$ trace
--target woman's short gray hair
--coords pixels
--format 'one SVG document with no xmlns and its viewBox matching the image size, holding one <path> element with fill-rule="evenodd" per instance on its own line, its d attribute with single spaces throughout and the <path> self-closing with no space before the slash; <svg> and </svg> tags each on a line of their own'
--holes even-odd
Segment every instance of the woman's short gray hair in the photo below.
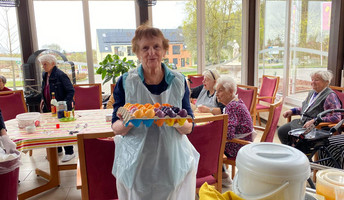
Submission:
<svg viewBox="0 0 344 200">
<path fill-rule="evenodd" d="M 315 76 L 319 76 L 326 82 L 327 80 L 329 84 L 330 83 L 333 77 L 333 73 L 330 71 L 319 70 L 317 71 L 311 72 L 310 76 L 311 76 L 312 79 Z"/>
<path fill-rule="evenodd" d="M 203 76 L 208 78 L 209 79 L 213 80 L 217 80 L 220 76 L 218 72 L 216 71 L 218 70 L 212 69 L 208 69 L 203 72 Z"/>
<path fill-rule="evenodd" d="M 221 77 L 217 80 L 216 85 L 215 87 L 217 88 L 218 86 L 222 86 L 224 87 L 226 92 L 232 91 L 233 93 L 233 95 L 235 95 L 237 91 L 237 85 L 235 81 L 232 77 L 228 76 L 224 76 L 222 77 Z"/>
<path fill-rule="evenodd" d="M 48 62 L 48 63 L 56 65 L 57 64 L 57 60 L 56 57 L 50 54 L 47 54 L 40 56 L 38 59 L 40 63 L 44 62 Z"/>
<path fill-rule="evenodd" d="M 0 75 L 0 78 L 5 85 L 7 81 L 6 79 L 3 75 Z"/>
</svg>

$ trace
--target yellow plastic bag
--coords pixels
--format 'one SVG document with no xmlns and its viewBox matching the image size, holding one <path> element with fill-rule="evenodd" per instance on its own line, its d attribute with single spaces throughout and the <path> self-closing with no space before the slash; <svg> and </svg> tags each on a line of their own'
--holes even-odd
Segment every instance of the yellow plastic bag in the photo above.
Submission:
<svg viewBox="0 0 344 200">
<path fill-rule="evenodd" d="M 201 187 L 199 191 L 199 194 L 200 200 L 245 200 L 238 196 L 233 192 L 232 191 L 228 191 L 222 194 L 218 191 L 216 190 L 214 186 L 206 184 L 208 183 L 206 181 Z"/>
</svg>

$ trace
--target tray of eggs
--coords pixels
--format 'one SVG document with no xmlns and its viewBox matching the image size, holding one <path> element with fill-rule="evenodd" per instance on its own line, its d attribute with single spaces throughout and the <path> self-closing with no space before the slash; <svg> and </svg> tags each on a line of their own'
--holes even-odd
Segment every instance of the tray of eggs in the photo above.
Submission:
<svg viewBox="0 0 344 200">
<path fill-rule="evenodd" d="M 153 123 L 160 127 L 165 123 L 166 125 L 171 126 L 182 126 L 185 122 L 187 120 L 192 123 L 192 117 L 188 114 L 186 110 L 178 107 L 173 106 L 169 104 L 165 104 L 155 103 L 154 105 L 148 103 L 143 105 L 138 103 L 134 104 L 126 103 L 124 106 L 119 108 L 116 115 L 122 115 L 123 120 L 126 127 L 131 122 L 136 128 L 142 123 L 148 127 L 150 127 Z"/>
</svg>

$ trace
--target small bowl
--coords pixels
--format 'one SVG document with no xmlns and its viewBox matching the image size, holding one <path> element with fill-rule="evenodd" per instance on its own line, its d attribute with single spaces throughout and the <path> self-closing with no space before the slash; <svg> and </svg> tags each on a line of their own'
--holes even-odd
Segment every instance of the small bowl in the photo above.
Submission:
<svg viewBox="0 0 344 200">
<path fill-rule="evenodd" d="M 34 133 L 36 130 L 36 126 L 28 126 L 25 128 L 27 132 L 27 133 L 31 134 L 29 133 Z"/>
</svg>

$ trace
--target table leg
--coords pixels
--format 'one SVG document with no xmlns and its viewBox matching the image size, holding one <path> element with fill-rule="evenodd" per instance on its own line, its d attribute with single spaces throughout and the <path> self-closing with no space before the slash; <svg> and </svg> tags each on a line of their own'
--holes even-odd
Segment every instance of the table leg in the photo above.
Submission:
<svg viewBox="0 0 344 200">
<path fill-rule="evenodd" d="M 36 169 L 36 174 L 48 180 L 49 181 L 45 184 L 36 188 L 18 195 L 18 199 L 20 200 L 29 198 L 40 193 L 59 186 L 60 182 L 60 178 L 59 171 L 63 170 L 67 170 L 76 169 L 76 164 L 64 165 L 58 165 L 58 163 L 57 148 L 55 147 L 53 148 L 47 148 L 47 157 L 49 161 L 50 173 L 50 174 L 39 169 Z"/>
</svg>

